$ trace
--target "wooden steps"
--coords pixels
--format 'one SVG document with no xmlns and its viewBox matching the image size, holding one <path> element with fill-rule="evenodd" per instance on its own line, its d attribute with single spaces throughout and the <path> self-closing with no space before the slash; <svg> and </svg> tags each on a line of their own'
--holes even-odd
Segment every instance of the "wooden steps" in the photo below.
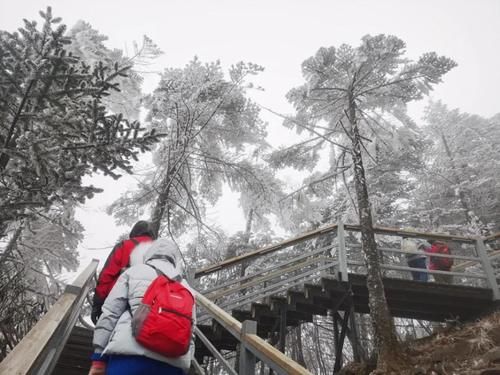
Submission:
<svg viewBox="0 0 500 375">
<path fill-rule="evenodd" d="M 90 368 L 91 362 L 90 357 L 92 353 L 92 343 L 93 331 L 88 329 L 76 326 L 74 327 L 55 368 L 51 375 L 87 375 Z"/>
<path fill-rule="evenodd" d="M 464 320 L 473 319 L 494 308 L 491 290 L 479 288 L 431 283 L 422 283 L 409 280 L 391 279 L 385 278 L 384 283 L 386 295 L 391 313 L 396 317 L 441 321 L 457 318 Z M 314 315 L 326 316 L 329 310 L 336 309 L 343 312 L 348 308 L 349 298 L 345 297 L 350 284 L 328 277 L 323 277 L 316 283 L 305 283 L 301 289 L 292 288 L 286 292 L 286 296 L 271 296 L 258 303 L 252 303 L 247 310 L 233 310 L 232 314 L 238 321 L 253 320 L 257 322 L 257 334 L 265 339 L 279 332 L 282 308 L 286 309 L 286 325 L 293 328 L 303 322 L 311 322 Z M 53 373 L 57 375 L 87 375 L 90 364 L 90 357 L 92 350 L 92 331 L 75 326 Z M 238 341 L 217 323 L 197 326 L 220 351 L 235 351 Z M 354 310 L 359 313 L 369 313 L 368 302 L 368 294 L 365 276 L 361 275 L 349 274 Z M 196 359 L 201 362 L 205 356 L 212 355 L 198 339 L 196 345 Z"/>
<path fill-rule="evenodd" d="M 482 288 L 432 283 L 423 283 L 409 280 L 393 279 L 384 278 L 384 283 L 386 295 L 391 313 L 394 317 L 398 317 L 437 321 L 443 321 L 447 319 L 459 319 L 463 321 L 474 319 L 494 307 L 491 290 Z M 258 335 L 267 339 L 273 333 L 279 332 L 281 309 L 285 306 L 287 310 L 287 326 L 295 327 L 302 322 L 311 322 L 313 315 L 326 316 L 329 309 L 337 309 L 343 311 L 348 308 L 349 298 L 345 297 L 350 284 L 346 282 L 341 282 L 331 277 L 323 277 L 317 284 L 305 283 L 301 290 L 291 289 L 287 292 L 286 297 L 270 297 L 259 303 L 251 303 L 249 310 L 233 310 L 232 315 L 241 322 L 245 320 L 256 320 L 258 329 Z M 349 279 L 351 287 L 354 310 L 359 313 L 369 313 L 368 300 L 368 294 L 365 275 L 350 274 Z M 236 340 L 215 323 L 213 326 L 206 326 L 206 334 L 209 339 L 213 339 L 226 350 L 236 350 Z M 203 355 L 208 355 L 207 351 L 202 348 L 200 343 L 200 351 L 196 356 L 201 359 Z"/>
</svg>

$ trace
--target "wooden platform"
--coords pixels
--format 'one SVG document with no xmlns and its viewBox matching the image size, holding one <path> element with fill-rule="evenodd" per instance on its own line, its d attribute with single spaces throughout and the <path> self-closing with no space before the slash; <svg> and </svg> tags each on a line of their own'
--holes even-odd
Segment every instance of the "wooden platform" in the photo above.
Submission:
<svg viewBox="0 0 500 375">
<path fill-rule="evenodd" d="M 311 322 L 314 315 L 327 315 L 328 310 L 335 309 L 343 312 L 348 305 L 347 300 L 343 298 L 350 285 L 355 312 L 369 314 L 368 299 L 368 294 L 365 275 L 349 274 L 350 284 L 346 282 L 341 282 L 333 278 L 324 277 L 318 283 L 310 284 L 304 284 L 302 288 L 288 291 L 286 297 L 272 297 L 267 299 L 262 303 L 252 303 L 248 310 L 233 310 L 232 315 L 241 322 L 247 319 L 257 320 L 258 334 L 263 338 L 268 338 L 271 333 L 279 331 L 280 315 L 281 309 L 285 307 L 287 311 L 287 326 L 296 326 L 302 322 Z M 392 315 L 396 317 L 435 321 L 444 321 L 448 319 L 456 319 L 462 321 L 472 320 L 499 307 L 493 302 L 491 290 L 482 288 L 432 283 L 425 283 L 408 280 L 387 278 L 383 280 L 389 307 Z M 219 349 L 234 350 L 236 346 L 236 340 L 215 322 L 212 326 L 207 325 L 200 327 L 207 337 L 216 344 Z M 205 355 L 210 355 L 201 343 L 197 343 L 196 357 L 200 360 Z"/>
</svg>

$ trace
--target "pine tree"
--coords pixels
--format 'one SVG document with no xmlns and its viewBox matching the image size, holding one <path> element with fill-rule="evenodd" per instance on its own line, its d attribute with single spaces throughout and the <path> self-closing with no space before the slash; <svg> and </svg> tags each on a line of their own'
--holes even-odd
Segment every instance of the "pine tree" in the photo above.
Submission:
<svg viewBox="0 0 500 375">
<path fill-rule="evenodd" d="M 378 254 L 373 230 L 372 211 L 368 191 L 368 184 L 363 157 L 367 150 L 366 143 L 369 137 L 365 131 L 376 126 L 389 131 L 377 118 L 387 118 L 386 114 L 391 114 L 396 119 L 405 113 L 405 104 L 411 101 L 421 99 L 443 75 L 456 65 L 453 61 L 445 57 L 440 57 L 433 53 L 426 53 L 415 62 L 404 57 L 405 45 L 403 41 L 393 36 L 378 35 L 364 37 L 360 46 L 355 48 L 344 44 L 339 47 L 320 48 L 317 53 L 302 64 L 303 73 L 306 83 L 302 86 L 292 89 L 288 94 L 288 98 L 294 105 L 297 111 L 296 117 L 288 121 L 288 125 L 305 129 L 317 136 L 319 141 L 334 144 L 340 151 L 340 169 L 346 169 L 346 165 L 352 166 L 357 208 L 361 230 L 362 246 L 367 272 L 367 285 L 369 292 L 369 302 L 379 358 L 379 369 L 397 371 L 402 361 L 402 351 L 398 343 L 393 323 L 389 313 L 383 287 Z M 342 134 L 341 142 L 335 142 L 337 134 Z"/>
<path fill-rule="evenodd" d="M 87 22 L 80 20 L 68 31 L 68 37 L 71 38 L 72 43 L 66 46 L 67 51 L 78 57 L 88 65 L 94 65 L 102 62 L 106 67 L 111 68 L 117 63 L 121 66 L 129 66 L 126 77 L 117 77 L 114 82 L 119 84 L 120 91 L 112 90 L 108 96 L 102 98 L 103 105 L 110 111 L 114 113 L 122 113 L 130 120 L 138 120 L 140 111 L 142 96 L 141 87 L 143 82 L 143 78 L 138 71 L 150 65 L 152 61 L 162 54 L 162 53 L 149 37 L 145 36 L 140 46 L 134 43 L 133 56 L 126 56 L 122 50 L 118 49 L 111 49 L 106 47 L 105 43 L 109 38 L 96 30 Z"/>
<path fill-rule="evenodd" d="M 143 178 L 138 189 L 130 192 L 111 206 L 109 210 L 122 220 L 130 220 L 150 209 L 154 230 L 158 234 L 164 229 L 171 235 L 185 233 L 186 223 L 193 222 L 200 231 L 214 232 L 206 225 L 204 216 L 207 205 L 215 204 L 221 195 L 224 182 L 235 190 L 245 186 L 249 193 L 257 195 L 259 189 L 265 189 L 262 179 L 266 174 L 252 162 L 252 156 L 265 146 L 265 125 L 259 117 L 259 108 L 245 96 L 246 88 L 245 79 L 263 69 L 255 64 L 238 63 L 229 70 L 229 79 L 225 78 L 219 62 L 206 64 L 195 59 L 182 69 L 166 69 L 157 88 L 145 101 L 149 112 L 147 120 L 152 128 L 168 134 L 155 151 L 153 159 L 154 169 Z"/>
<path fill-rule="evenodd" d="M 77 247 L 83 237 L 83 228 L 79 222 L 74 219 L 74 208 L 67 204 L 63 206 L 55 206 L 43 214 L 39 213 L 38 218 L 30 218 L 11 225 L 12 233 L 9 233 L 7 244 L 0 256 L 0 273 L 2 277 L 0 281 L 0 359 L 4 357 L 24 336 L 57 299 L 64 289 L 64 283 L 60 276 L 63 271 L 76 271 L 78 264 L 78 258 Z"/>
<path fill-rule="evenodd" d="M 119 67 L 117 63 L 111 68 L 100 62 L 92 66 L 67 51 L 72 39 L 65 35 L 66 27 L 59 24 L 62 19 L 53 17 L 50 6 L 46 12 L 39 12 L 44 22 L 40 30 L 35 21 L 24 21 L 24 27 L 13 33 L 0 31 L 0 235 L 4 232 L 9 222 L 31 216 L 38 209 L 44 210 L 58 202 L 75 201 L 82 202 L 100 190 L 92 186 L 83 186 L 82 177 L 96 171 L 100 171 L 115 178 L 119 177 L 118 170 L 129 172 L 131 168 L 131 159 L 136 159 L 139 152 L 147 151 L 158 139 L 154 132 L 144 132 L 138 122 L 130 122 L 120 114 L 109 114 L 102 101 L 110 92 L 120 90 L 115 80 L 126 75 L 128 67 Z"/>
<path fill-rule="evenodd" d="M 498 229 L 498 210 L 500 206 L 499 186 L 500 132 L 498 116 L 488 119 L 475 115 L 463 113 L 456 109 L 449 109 L 442 102 L 430 102 L 425 111 L 426 131 L 430 144 L 425 150 L 427 168 L 416 176 L 420 186 L 412 203 L 413 220 L 426 227 L 463 233 L 484 234 L 490 230 Z"/>
</svg>

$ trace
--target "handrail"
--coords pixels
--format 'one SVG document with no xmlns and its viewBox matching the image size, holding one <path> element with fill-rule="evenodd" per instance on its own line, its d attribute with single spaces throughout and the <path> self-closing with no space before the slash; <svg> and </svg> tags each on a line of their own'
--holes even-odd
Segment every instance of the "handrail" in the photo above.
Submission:
<svg viewBox="0 0 500 375">
<path fill-rule="evenodd" d="M 231 265 L 235 265 L 247 260 L 255 258 L 264 255 L 269 254 L 326 233 L 336 231 L 339 224 L 333 224 L 311 231 L 305 233 L 288 240 L 283 241 L 276 244 L 267 246 L 248 253 L 234 257 L 201 269 L 195 272 L 195 278 L 205 276 Z M 456 241 L 466 243 L 474 243 L 477 238 L 437 233 L 428 233 L 416 231 L 411 231 L 394 228 L 378 226 L 374 226 L 374 231 L 376 234 L 397 236 L 422 238 L 440 240 Z M 361 231 L 360 225 L 344 224 L 345 231 Z M 488 237 L 485 240 L 493 239 L 500 235 L 500 233 L 496 235 Z"/>
<path fill-rule="evenodd" d="M 292 287 L 310 280 L 317 276 L 316 273 L 317 273 L 338 265 L 338 262 L 329 262 L 315 268 L 270 285 L 248 294 L 243 295 L 222 303 L 218 306 L 227 310 L 232 310 L 251 303 L 269 296 L 277 294 Z M 203 316 L 199 318 L 199 321 L 208 319 L 208 316 Z"/>
<path fill-rule="evenodd" d="M 392 235 L 396 236 L 409 237 L 426 238 L 440 240 L 458 241 L 460 242 L 473 243 L 476 239 L 472 237 L 467 237 L 454 235 L 450 235 L 441 233 L 430 233 L 415 231 L 410 231 L 396 228 L 377 226 L 373 227 L 375 234 Z M 344 224 L 345 231 L 361 231 L 360 225 Z"/>
<path fill-rule="evenodd" d="M 203 268 L 200 270 L 196 271 L 194 277 L 197 278 L 208 275 L 221 269 L 228 266 L 238 264 L 244 261 L 275 252 L 282 249 L 292 246 L 296 244 L 317 236 L 323 234 L 335 231 L 337 227 L 337 224 L 333 224 L 303 234 L 288 240 L 286 240 L 274 245 L 270 245 L 254 251 L 228 259 L 219 263 Z"/>
<path fill-rule="evenodd" d="M 31 374 L 37 374 L 42 375 L 51 373 L 66 342 L 72 329 L 78 318 L 80 309 L 91 286 L 90 283 L 97 269 L 98 261 L 94 259 L 71 284 L 67 285 L 64 292 L 56 302 L 49 310 L 14 348 L 0 364 L 0 374 L 14 374 L 18 375 Z"/>
<path fill-rule="evenodd" d="M 229 287 L 234 284 L 240 284 L 250 279 L 254 279 L 263 274 L 286 266 L 292 263 L 296 263 L 300 260 L 316 255 L 320 254 L 328 250 L 334 249 L 336 247 L 333 245 L 329 245 L 320 248 L 311 252 L 307 252 L 301 255 L 280 263 L 268 268 L 265 268 L 261 270 L 246 276 L 238 278 L 234 278 L 227 282 L 214 286 L 202 291 L 203 294 L 208 296 L 209 293 L 212 293 L 218 290 Z"/>
<path fill-rule="evenodd" d="M 212 317 L 235 338 L 240 341 L 244 349 L 248 350 L 267 365 L 280 374 L 299 375 L 312 375 L 309 371 L 266 342 L 261 338 L 255 334 L 250 334 L 243 331 L 241 323 L 208 299 L 199 293 L 195 293 L 197 304 L 207 310 Z"/>
<path fill-rule="evenodd" d="M 464 262 L 457 264 L 458 265 L 452 267 L 453 270 L 458 270 L 467 268 L 475 265 L 476 263 L 477 265 L 477 260 L 474 260 L 470 261 Z M 488 254 L 488 258 L 491 260 L 496 258 L 496 257 L 500 256 L 500 250 L 496 250 Z"/>
<path fill-rule="evenodd" d="M 380 266 L 381 269 L 393 270 L 406 271 L 413 271 L 417 270 L 418 272 L 430 274 L 451 275 L 455 276 L 459 276 L 467 278 L 482 279 L 488 278 L 484 275 L 476 274 L 461 272 L 450 271 L 436 270 L 431 270 L 426 268 L 418 269 L 407 266 L 401 266 L 381 263 Z M 361 266 L 365 266 L 364 262 L 358 261 L 348 261 L 348 265 Z"/>
<path fill-rule="evenodd" d="M 500 238 L 500 232 L 493 234 L 484 238 L 484 242 L 487 242 L 498 239 Z"/>
<path fill-rule="evenodd" d="M 215 300 L 225 295 L 234 293 L 243 289 L 251 287 L 270 280 L 288 273 L 299 270 L 310 265 L 320 262 L 322 260 L 326 261 L 331 260 L 331 258 L 323 257 L 317 257 L 315 258 L 307 259 L 291 266 L 274 271 L 267 274 L 258 278 L 255 278 L 247 282 L 242 283 L 236 286 L 208 293 L 204 293 L 206 296 Z"/>
<path fill-rule="evenodd" d="M 218 302 L 218 306 L 226 310 L 232 310 L 265 298 L 271 295 L 275 295 L 283 291 L 310 280 L 316 277 L 318 273 L 339 265 L 338 262 L 332 261 L 328 261 L 312 269 L 309 269 L 299 274 L 294 275 L 287 278 L 260 288 L 249 293 L 231 298 L 222 302 Z M 197 321 L 201 322 L 210 318 L 206 315 L 202 315 Z M 222 296 L 227 298 L 227 295 Z"/>
<path fill-rule="evenodd" d="M 426 256 L 457 259 L 459 260 L 463 260 L 475 262 L 480 262 L 481 258 L 479 257 L 465 256 L 453 254 L 429 253 L 425 252 Z M 397 248 L 381 247 L 377 245 L 377 250 L 380 252 L 391 252 L 395 253 L 408 254 L 421 255 L 423 252 L 413 251 L 408 251 Z M 361 248 L 361 244 L 350 244 L 349 242 L 348 246 L 350 249 L 355 248 Z"/>
</svg>

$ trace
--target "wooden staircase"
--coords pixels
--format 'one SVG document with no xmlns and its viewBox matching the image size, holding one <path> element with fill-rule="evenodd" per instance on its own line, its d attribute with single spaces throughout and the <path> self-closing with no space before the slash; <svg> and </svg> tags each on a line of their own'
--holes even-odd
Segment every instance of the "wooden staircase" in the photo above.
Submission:
<svg viewBox="0 0 500 375">
<path fill-rule="evenodd" d="M 233 317 L 240 321 L 253 320 L 257 322 L 257 333 L 264 338 L 268 338 L 273 334 L 278 334 L 284 316 L 288 327 L 295 327 L 304 322 L 311 322 L 314 315 L 326 316 L 337 311 L 345 312 L 350 306 L 349 302 L 351 298 L 354 312 L 369 314 L 368 301 L 368 294 L 365 275 L 349 274 L 349 282 L 343 282 L 331 277 L 322 277 L 318 283 L 305 283 L 299 288 L 294 287 L 288 290 L 284 296 L 271 296 L 260 302 L 252 302 L 247 310 L 236 309 L 231 312 Z M 397 317 L 436 321 L 455 320 L 465 321 L 474 319 L 500 306 L 492 300 L 492 293 L 490 289 L 465 286 L 425 283 L 407 280 L 385 278 L 384 283 L 387 299 L 392 316 Z M 236 350 L 237 341 L 216 322 L 198 326 L 210 340 L 217 343 L 219 349 Z M 200 362 L 205 355 L 210 355 L 201 342 L 197 342 L 196 357 Z"/>
<path fill-rule="evenodd" d="M 93 351 L 92 344 L 93 330 L 76 326 L 73 329 L 57 363 L 52 375 L 87 375 L 91 364 L 90 357 Z"/>
<path fill-rule="evenodd" d="M 335 372 L 342 366 L 342 344 L 346 334 L 356 329 L 352 322 L 353 313 L 369 314 L 368 293 L 362 262 L 355 258 L 360 244 L 346 242 L 346 231 L 350 231 L 350 241 L 356 240 L 360 227 L 338 223 L 302 235 L 199 270 L 195 274 L 198 284 L 191 280 L 196 289 L 204 291 L 196 296 L 198 306 L 204 308 L 198 323 L 194 368 L 199 375 L 205 373 L 199 365 L 207 357 L 215 356 L 229 374 L 238 374 L 226 361 L 220 351 L 240 351 L 240 373 L 253 374 L 257 359 L 280 374 L 311 374 L 263 340 L 268 338 L 279 339 L 278 346 L 283 350 L 286 327 L 295 327 L 304 322 L 312 322 L 314 316 L 332 316 L 335 334 Z M 381 264 L 382 272 L 389 277 L 383 277 L 385 292 L 391 314 L 396 317 L 435 321 L 444 321 L 448 319 L 471 320 L 500 307 L 500 292 L 497 279 L 500 275 L 494 265 L 500 254 L 491 251 L 491 244 L 500 239 L 500 234 L 481 239 L 465 237 L 420 233 L 383 228 L 375 228 L 382 244 L 378 248 L 386 262 Z M 92 330 L 74 327 L 96 272 L 97 262 L 93 261 L 66 291 L 52 308 L 0 365 L 0 373 L 75 375 L 88 373 L 92 348 Z M 459 243 L 463 252 L 452 255 L 461 265 L 449 274 L 456 279 L 457 285 L 447 285 L 430 282 L 426 283 L 408 280 L 411 269 L 406 266 L 401 249 L 387 244 L 390 236 L 438 239 Z M 242 263 L 252 272 L 236 280 Z"/>
</svg>

